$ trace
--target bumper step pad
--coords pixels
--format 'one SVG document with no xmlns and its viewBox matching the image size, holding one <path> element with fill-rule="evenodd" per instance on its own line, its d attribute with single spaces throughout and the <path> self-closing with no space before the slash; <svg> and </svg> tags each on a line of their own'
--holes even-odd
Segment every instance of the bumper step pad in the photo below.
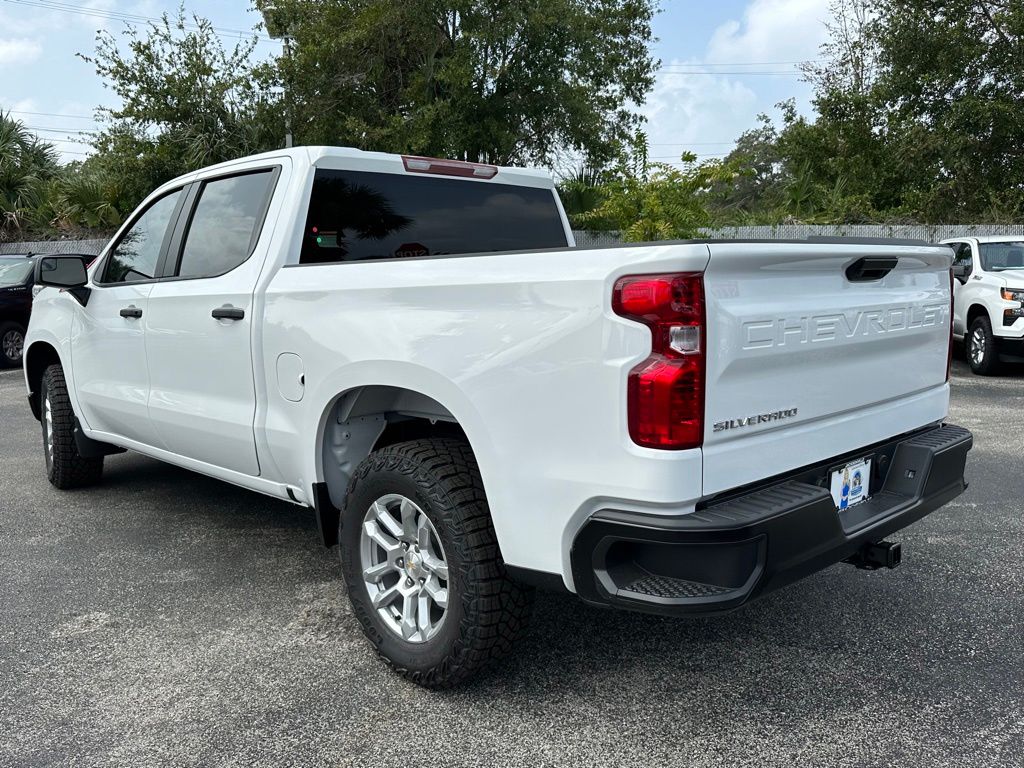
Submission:
<svg viewBox="0 0 1024 768">
<path fill-rule="evenodd" d="M 726 587 L 654 574 L 646 574 L 625 587 L 626 591 L 639 594 L 671 599 L 711 597 L 724 594 L 729 591 Z"/>
</svg>

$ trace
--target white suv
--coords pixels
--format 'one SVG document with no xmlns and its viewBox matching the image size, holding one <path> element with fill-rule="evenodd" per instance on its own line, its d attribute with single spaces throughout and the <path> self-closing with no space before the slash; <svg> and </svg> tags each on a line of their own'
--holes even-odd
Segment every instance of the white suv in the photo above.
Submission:
<svg viewBox="0 0 1024 768">
<path fill-rule="evenodd" d="M 969 364 L 976 374 L 989 375 L 996 374 L 1002 361 L 1024 361 L 1024 236 L 989 236 L 951 239 L 943 242 L 954 249 L 955 257 L 953 265 L 954 287 L 954 335 L 964 340 Z"/>
</svg>

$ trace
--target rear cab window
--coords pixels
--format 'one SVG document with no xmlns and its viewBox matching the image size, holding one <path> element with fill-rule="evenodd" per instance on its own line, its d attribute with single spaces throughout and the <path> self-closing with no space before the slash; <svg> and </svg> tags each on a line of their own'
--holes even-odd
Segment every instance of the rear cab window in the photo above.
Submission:
<svg viewBox="0 0 1024 768">
<path fill-rule="evenodd" d="M 317 264 L 520 250 L 566 248 L 568 243 L 563 221 L 552 189 L 488 182 L 481 182 L 391 173 L 318 169 L 315 174 L 300 255 L 300 264 Z"/>
</svg>

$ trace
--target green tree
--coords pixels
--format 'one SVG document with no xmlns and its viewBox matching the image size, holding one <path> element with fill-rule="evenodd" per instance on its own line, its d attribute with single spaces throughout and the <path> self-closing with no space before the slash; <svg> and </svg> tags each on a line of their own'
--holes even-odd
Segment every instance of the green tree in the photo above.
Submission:
<svg viewBox="0 0 1024 768">
<path fill-rule="evenodd" d="M 725 158 L 727 165 L 743 170 L 715 185 L 712 203 L 718 217 L 728 221 L 756 221 L 765 216 L 771 218 L 782 204 L 787 176 L 780 151 L 778 131 L 768 114 L 759 114 L 758 126 L 741 134 L 734 148 Z"/>
<path fill-rule="evenodd" d="M 809 64 L 803 69 L 815 88 L 813 120 L 797 115 L 791 104 L 783 106 L 783 121 L 774 139 L 763 130 L 765 155 L 777 158 L 778 179 L 747 194 L 743 181 L 725 197 L 725 205 L 756 210 L 763 216 L 794 216 L 806 221 L 886 221 L 971 222 L 1019 221 L 1024 214 L 1024 4 L 1013 0 L 834 0 L 829 42 L 822 47 L 821 64 Z"/>
<path fill-rule="evenodd" d="M 911 185 L 907 197 L 929 220 L 1019 217 L 1024 215 L 1024 4 L 1016 0 L 872 0 L 873 17 L 867 37 L 877 51 L 879 74 L 873 90 L 874 102 L 885 115 L 891 132 L 898 137 L 893 146 L 900 162 L 919 171 L 929 183 Z"/>
<path fill-rule="evenodd" d="M 650 163 L 642 154 L 632 165 L 623 163 L 603 188 L 605 200 L 591 212 L 580 215 L 576 220 L 587 229 L 591 221 L 601 222 L 603 226 L 618 230 L 626 242 L 634 242 L 694 238 L 699 236 L 702 228 L 713 226 L 714 220 L 709 208 L 710 194 L 716 185 L 731 181 L 736 173 L 736 168 L 719 160 L 697 164 L 695 154 L 686 153 L 681 156 L 683 168 L 661 163 Z"/>
<path fill-rule="evenodd" d="M 498 163 L 546 163 L 556 150 L 573 150 L 600 167 L 615 158 L 642 121 L 632 106 L 643 101 L 652 85 L 656 64 L 648 53 L 654 0 L 353 0 L 255 0 L 271 27 L 288 31 L 295 41 L 292 54 L 279 60 L 280 76 L 293 104 L 296 141 L 307 144 L 339 144 L 377 150 L 443 156 Z"/>
<path fill-rule="evenodd" d="M 272 87 L 274 75 L 270 67 L 253 60 L 256 37 L 226 48 L 208 20 L 194 15 L 188 22 L 182 9 L 177 14 L 140 28 L 128 27 L 121 40 L 108 32 L 98 32 L 95 55 L 84 57 L 121 101 L 121 108 L 97 110 L 104 125 L 94 139 L 95 154 L 85 162 L 82 174 L 77 181 L 79 192 L 92 194 L 104 190 L 115 195 L 107 209 L 125 215 L 152 189 L 171 178 L 203 166 L 282 146 L 284 127 L 280 97 Z"/>
<path fill-rule="evenodd" d="M 609 175 L 592 167 L 582 165 L 570 175 L 558 183 L 558 191 L 563 207 L 573 227 L 588 229 L 592 231 L 606 231 L 614 228 L 614 223 L 597 219 L 592 214 L 607 200 L 606 181 Z"/>
</svg>

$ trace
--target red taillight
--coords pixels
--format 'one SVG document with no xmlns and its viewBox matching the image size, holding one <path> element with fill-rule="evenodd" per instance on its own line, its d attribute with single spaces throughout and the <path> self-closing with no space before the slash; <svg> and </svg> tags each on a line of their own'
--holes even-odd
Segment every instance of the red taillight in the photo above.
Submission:
<svg viewBox="0 0 1024 768">
<path fill-rule="evenodd" d="M 626 276 L 615 282 L 612 303 L 613 311 L 620 316 L 643 323 L 651 330 L 652 351 L 650 356 L 629 372 L 627 402 L 629 432 L 634 442 L 645 447 L 676 450 L 699 447 L 703 440 L 705 359 L 705 312 L 702 274 L 698 273 Z"/>
<path fill-rule="evenodd" d="M 497 175 L 498 171 L 496 166 L 469 162 L 414 156 L 402 156 L 403 164 L 407 172 L 490 179 Z"/>
<path fill-rule="evenodd" d="M 949 382 L 951 377 L 951 369 L 953 353 L 953 320 L 955 308 L 954 290 L 953 283 L 954 279 L 952 266 L 949 271 L 950 295 L 950 309 L 949 318 L 950 328 L 946 374 L 946 382 Z"/>
</svg>

